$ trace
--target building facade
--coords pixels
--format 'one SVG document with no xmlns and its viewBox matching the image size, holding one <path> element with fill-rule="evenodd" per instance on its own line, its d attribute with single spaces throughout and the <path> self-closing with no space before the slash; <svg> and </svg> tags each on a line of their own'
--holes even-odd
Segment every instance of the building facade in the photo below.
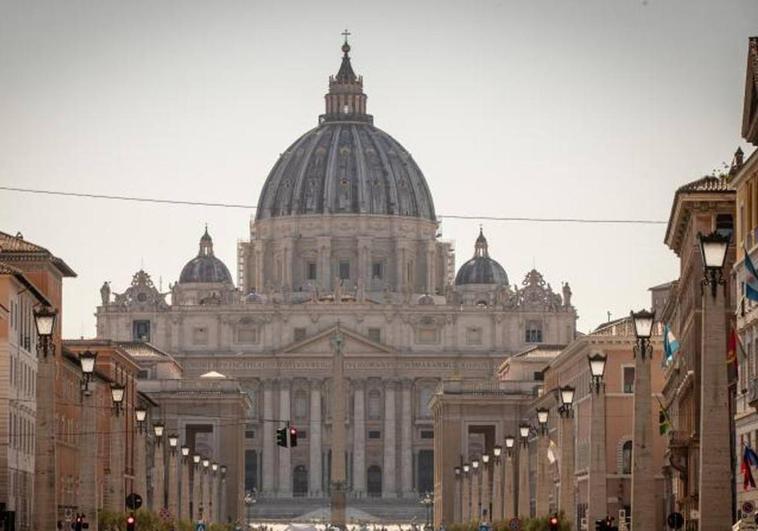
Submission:
<svg viewBox="0 0 758 531">
<path fill-rule="evenodd" d="M 212 240 L 206 229 L 196 257 L 189 261 L 168 293 L 159 293 L 145 271 L 138 272 L 124 293 L 112 293 L 108 283 L 101 288 L 102 304 L 97 310 L 97 336 L 118 341 L 146 341 L 175 357 L 190 380 L 212 371 L 239 381 L 252 403 L 244 431 L 245 490 L 257 490 L 259 515 L 299 513 L 327 494 L 329 484 L 331 336 L 338 323 L 346 338 L 346 375 L 349 379 L 347 450 L 349 496 L 369 506 L 375 498 L 391 499 L 415 508 L 418 494 L 433 490 L 434 432 L 429 400 L 443 377 L 490 378 L 504 358 L 537 343 L 567 343 L 574 338 L 576 317 L 568 282 L 555 291 L 536 270 L 528 273 L 520 285 L 511 285 L 503 267 L 490 256 L 487 240 L 480 232 L 471 258 L 455 273 L 452 245 L 438 238 L 439 225 L 428 185 L 415 160 L 395 139 L 376 127 L 367 111 L 362 79 L 353 72 L 346 42 L 339 72 L 330 78 L 325 110 L 317 125 L 282 153 L 265 182 L 248 241 L 239 243 L 237 287 L 226 265 L 214 256 Z M 300 430 L 298 448 L 284 451 L 275 446 L 274 430 L 289 421 Z"/>
</svg>

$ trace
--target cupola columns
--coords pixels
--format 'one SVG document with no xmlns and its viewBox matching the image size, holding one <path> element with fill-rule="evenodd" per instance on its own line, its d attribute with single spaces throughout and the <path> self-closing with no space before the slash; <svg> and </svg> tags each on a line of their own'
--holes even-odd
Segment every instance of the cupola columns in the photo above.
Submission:
<svg viewBox="0 0 758 531">
<path fill-rule="evenodd" d="M 325 114 L 320 116 L 320 123 L 338 121 L 357 121 L 373 123 L 373 116 L 366 114 L 366 103 L 367 97 L 364 93 L 362 76 L 357 76 L 352 68 L 349 53 L 351 49 L 347 39 L 350 34 L 346 29 L 342 35 L 346 38 L 342 47 L 343 55 L 341 64 L 336 76 L 329 76 L 329 91 L 325 96 Z"/>
</svg>

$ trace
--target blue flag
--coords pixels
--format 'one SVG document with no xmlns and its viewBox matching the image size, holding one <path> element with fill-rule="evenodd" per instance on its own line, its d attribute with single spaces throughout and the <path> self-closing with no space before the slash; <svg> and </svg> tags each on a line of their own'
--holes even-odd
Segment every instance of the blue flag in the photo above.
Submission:
<svg viewBox="0 0 758 531">
<path fill-rule="evenodd" d="M 745 279 L 744 286 L 746 299 L 758 301 L 758 273 L 746 249 L 744 249 L 745 253 L 744 266 L 745 264 Z"/>
<path fill-rule="evenodd" d="M 673 358 L 674 354 L 679 350 L 680 346 L 679 342 L 675 337 L 669 325 L 665 323 L 663 332 L 664 340 L 664 344 L 665 360 L 668 364 Z"/>
</svg>

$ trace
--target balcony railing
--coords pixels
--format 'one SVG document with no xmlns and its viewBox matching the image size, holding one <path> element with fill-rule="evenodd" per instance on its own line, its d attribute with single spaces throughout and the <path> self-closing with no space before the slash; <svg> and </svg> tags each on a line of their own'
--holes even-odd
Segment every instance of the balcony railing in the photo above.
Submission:
<svg viewBox="0 0 758 531">
<path fill-rule="evenodd" d="M 535 388 L 540 387 L 538 383 L 531 381 L 495 381 L 491 380 L 487 381 L 467 380 L 446 380 L 441 382 L 438 388 L 438 393 L 447 394 L 490 395 L 531 395 L 535 394 Z"/>
</svg>

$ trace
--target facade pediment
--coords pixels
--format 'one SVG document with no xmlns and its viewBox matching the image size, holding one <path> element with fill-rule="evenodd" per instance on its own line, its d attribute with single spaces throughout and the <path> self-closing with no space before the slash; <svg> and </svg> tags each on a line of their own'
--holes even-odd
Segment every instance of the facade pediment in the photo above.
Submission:
<svg viewBox="0 0 758 531">
<path fill-rule="evenodd" d="M 395 350 L 383 344 L 375 342 L 365 336 L 341 327 L 332 326 L 314 335 L 292 344 L 282 349 L 281 353 L 292 354 L 324 354 L 329 355 L 333 354 L 332 338 L 338 329 L 344 338 L 344 344 L 343 351 L 346 356 L 357 355 L 379 355 L 396 354 Z"/>
</svg>

